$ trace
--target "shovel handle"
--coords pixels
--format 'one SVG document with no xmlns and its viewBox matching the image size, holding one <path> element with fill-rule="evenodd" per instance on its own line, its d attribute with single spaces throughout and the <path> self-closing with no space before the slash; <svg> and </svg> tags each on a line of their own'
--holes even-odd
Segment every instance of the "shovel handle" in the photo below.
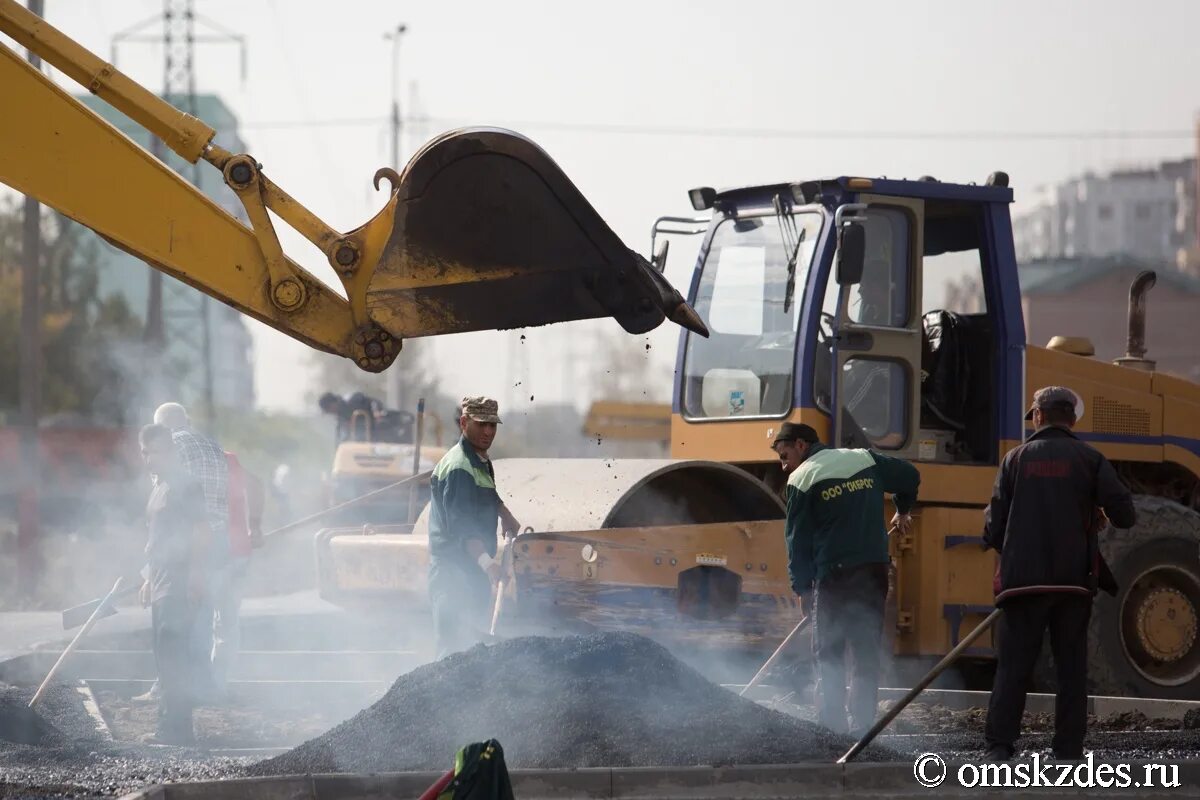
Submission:
<svg viewBox="0 0 1200 800">
<path fill-rule="evenodd" d="M 489 635 L 495 637 L 497 626 L 502 606 L 505 586 L 505 579 L 503 574 L 497 583 L 496 597 L 494 602 L 489 631 Z M 504 546 L 505 548 L 501 558 L 502 571 L 511 567 L 513 540 L 507 539 Z M 527 527 L 527 532 L 532 532 L 532 528 Z"/>
<path fill-rule="evenodd" d="M 443 775 L 420 796 L 419 800 L 435 800 L 455 778 L 455 770 L 451 769 Z"/>
<path fill-rule="evenodd" d="M 996 608 L 973 630 L 964 638 L 920 681 L 899 701 L 893 705 L 852 748 L 836 762 L 844 765 L 856 756 L 906 707 L 967 649 L 973 642 L 994 624 L 1001 614 L 1001 609 Z"/>
<path fill-rule="evenodd" d="M 502 577 L 497 583 L 497 592 L 495 601 L 493 607 L 489 631 L 489 635 L 494 637 L 496 632 L 497 625 L 502 605 L 503 595 L 505 586 L 505 582 Z"/>
<path fill-rule="evenodd" d="M 355 506 L 363 502 L 421 479 L 428 478 L 431 472 L 425 472 L 413 475 L 362 495 L 285 525 L 263 534 L 264 542 L 279 535 L 318 521 L 335 513 Z"/>
<path fill-rule="evenodd" d="M 739 696 L 743 696 L 752 688 L 756 686 L 768 672 L 796 635 L 808 625 L 811 619 L 811 614 L 802 618 L 768 659 L 745 687 L 739 692 Z"/>
</svg>

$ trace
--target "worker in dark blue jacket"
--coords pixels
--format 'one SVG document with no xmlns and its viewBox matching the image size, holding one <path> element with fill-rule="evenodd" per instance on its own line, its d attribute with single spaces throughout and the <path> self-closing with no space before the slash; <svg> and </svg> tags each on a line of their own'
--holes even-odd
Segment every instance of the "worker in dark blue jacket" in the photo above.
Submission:
<svg viewBox="0 0 1200 800">
<path fill-rule="evenodd" d="M 478 643 L 489 622 L 488 612 L 493 583 L 499 578 L 500 570 L 497 554 L 497 519 L 507 536 L 515 536 L 520 526 L 504 505 L 497 492 L 493 466 L 488 454 L 500 423 L 497 401 L 483 397 L 463 398 L 460 425 L 462 437 L 439 461 L 432 474 L 429 526 L 430 569 L 429 586 L 438 658 Z"/>
<path fill-rule="evenodd" d="M 1116 586 L 1101 559 L 1097 540 L 1099 508 L 1116 528 L 1130 528 L 1137 522 L 1131 494 L 1105 457 L 1071 433 L 1082 411 L 1082 402 L 1071 389 L 1053 386 L 1039 389 L 1025 419 L 1033 421 L 1035 433 L 1004 457 L 985 516 L 985 543 L 1000 553 L 994 584 L 997 606 L 1004 611 L 996 623 L 997 666 L 985 731 L 989 760 L 1009 760 L 1013 755 L 1026 700 L 1026 686 L 1040 653 L 1044 633 L 1048 628 L 1058 683 L 1052 751 L 1059 759 L 1082 759 L 1087 720 L 1087 639 L 1092 603 L 1098 587 L 1115 594 Z"/>
<path fill-rule="evenodd" d="M 884 520 L 884 493 L 892 493 L 896 511 L 892 524 L 906 534 L 911 527 L 911 510 L 916 501 L 921 474 L 910 463 L 869 450 L 828 448 L 820 443 L 813 427 L 785 422 L 772 444 L 788 474 L 786 536 L 790 581 L 804 612 L 814 614 L 814 652 L 818 670 L 819 721 L 834 732 L 848 732 L 845 655 L 849 649 L 855 663 L 850 682 L 850 732 L 861 735 L 874 723 L 878 697 L 880 648 L 888 584 L 889 552 Z"/>
</svg>

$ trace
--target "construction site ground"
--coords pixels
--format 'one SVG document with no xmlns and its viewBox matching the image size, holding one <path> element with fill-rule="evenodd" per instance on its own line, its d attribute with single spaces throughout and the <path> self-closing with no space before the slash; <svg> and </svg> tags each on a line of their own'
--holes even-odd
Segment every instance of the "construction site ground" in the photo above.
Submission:
<svg viewBox="0 0 1200 800">
<path fill-rule="evenodd" d="M 140 743 L 154 727 L 156 704 L 131 699 L 150 687 L 153 671 L 142 610 L 126 609 L 101 625 L 38 711 L 55 733 L 36 745 L 0 738 L 0 798 L 35 796 L 120 796 L 155 784 L 231 780 L 219 791 L 196 784 L 187 797 L 219 796 L 235 789 L 244 797 L 276 797 L 286 785 L 249 776 L 275 774 L 274 763 L 289 773 L 416 773 L 390 779 L 392 790 L 415 785 L 452 760 L 457 726 L 476 719 L 508 720 L 513 712 L 504 699 L 520 686 L 521 672 L 535 669 L 539 658 L 580 664 L 581 673 L 565 675 L 547 704 L 528 713 L 553 718 L 555 745 L 530 758 L 531 738 L 519 730 L 495 730 L 496 739 L 507 742 L 518 796 L 784 796 L 801 785 L 807 795 L 929 793 L 913 781 L 912 760 L 931 751 L 950 761 L 980 758 L 984 712 L 978 705 L 987 693 L 938 690 L 903 712 L 852 773 L 831 765 L 848 740 L 834 737 L 811 723 L 814 711 L 801 695 L 767 685 L 751 693 L 766 718 L 737 705 L 735 682 L 721 689 L 634 639 L 601 639 L 565 652 L 517 640 L 492 647 L 515 674 L 485 675 L 495 665 L 469 653 L 434 665 L 409 632 L 383 630 L 304 594 L 248 604 L 242 660 L 227 697 L 199 708 L 196 714 L 197 747 L 182 749 Z M 1182 702 L 1096 701 L 1087 743 L 1098 762 L 1154 761 L 1181 765 L 1182 794 L 1200 794 L 1200 778 L 1192 764 L 1200 759 L 1200 712 Z M 0 638 L 7 652 L 0 662 L 0 714 L 25 702 L 66 641 L 55 614 L 39 622 L 0 613 Z M 596 746 L 596 728 L 624 731 L 616 739 L 633 741 L 651 716 L 662 717 L 645 699 L 628 695 L 648 669 L 686 714 L 667 717 L 663 728 L 624 751 Z M 402 714 L 424 695 L 463 696 L 475 675 L 494 682 L 481 701 L 485 708 L 465 707 L 451 714 L 418 707 L 411 721 Z M 1049 698 L 1034 697 L 1024 720 L 1023 754 L 1046 751 L 1053 722 Z M 352 797 L 365 788 L 348 776 L 309 785 L 307 797 Z M 377 742 L 379 752 L 334 763 L 320 742 L 339 742 L 350 751 L 364 750 L 360 742 Z M 402 745 L 442 726 L 447 738 L 420 752 Z M 618 676 L 605 684 L 592 665 Z M 885 690 L 881 710 L 900 693 Z M 885 781 L 872 789 L 863 774 Z M 723 795 L 729 781 L 743 788 Z M 569 774 L 578 791 L 563 788 Z M 429 731 L 414 729 L 423 717 Z"/>
</svg>

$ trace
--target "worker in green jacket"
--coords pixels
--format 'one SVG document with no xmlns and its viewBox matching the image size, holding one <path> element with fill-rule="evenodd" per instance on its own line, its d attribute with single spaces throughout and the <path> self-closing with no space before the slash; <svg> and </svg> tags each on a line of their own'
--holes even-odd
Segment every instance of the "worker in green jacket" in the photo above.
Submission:
<svg viewBox="0 0 1200 800">
<path fill-rule="evenodd" d="M 430 564 L 429 585 L 438 658 L 471 646 L 480 640 L 488 625 L 492 585 L 501 575 L 497 558 L 497 522 L 498 518 L 506 536 L 516 536 L 519 524 L 500 499 L 496 489 L 494 468 L 488 454 L 500 423 L 497 401 L 484 397 L 463 398 L 459 423 L 462 435 L 458 443 L 451 447 L 435 467 L 431 480 L 429 531 Z"/>
<path fill-rule="evenodd" d="M 802 611 L 814 615 L 813 649 L 817 664 L 819 722 L 834 732 L 861 735 L 874 723 L 879 685 L 880 647 L 888 585 L 889 551 L 884 519 L 884 493 L 892 493 L 896 511 L 892 525 L 906 534 L 911 526 L 910 512 L 916 500 L 921 475 L 910 463 L 869 450 L 828 448 L 820 443 L 814 429 L 805 424 L 785 423 L 772 443 L 787 476 L 787 511 L 785 532 L 791 588 L 800 598 Z M 850 650 L 855 665 L 850 680 L 850 726 L 847 722 L 845 651 Z"/>
</svg>

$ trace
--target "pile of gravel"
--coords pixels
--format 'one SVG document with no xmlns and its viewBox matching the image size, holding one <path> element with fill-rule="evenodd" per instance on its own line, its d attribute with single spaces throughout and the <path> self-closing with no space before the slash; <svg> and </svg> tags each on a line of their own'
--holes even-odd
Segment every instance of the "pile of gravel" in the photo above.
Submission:
<svg viewBox="0 0 1200 800">
<path fill-rule="evenodd" d="M 10 690 L 0 691 L 0 741 L 18 745 L 52 745 L 62 743 L 64 739 L 63 735 L 48 721 L 35 710 L 28 707 L 29 698 L 22 691 Z"/>
<path fill-rule="evenodd" d="M 433 770 L 448 768 L 457 749 L 470 742 L 498 738 L 511 767 L 548 768 L 751 764 L 835 761 L 853 742 L 817 726 L 762 707 L 713 684 L 651 640 L 633 634 L 609 633 L 558 638 L 528 637 L 472 648 L 401 676 L 379 702 L 326 733 L 282 755 L 250 766 L 250 775 Z M 890 751 L 871 747 L 862 758 L 868 760 L 895 757 Z"/>
<path fill-rule="evenodd" d="M 0 755 L 26 747 L 51 748 L 69 748 L 73 745 L 93 746 L 104 741 L 95 721 L 84 707 L 82 695 L 72 686 L 57 684 L 50 685 L 34 709 L 29 709 L 28 705 L 35 692 L 34 687 L 17 687 L 0 683 Z"/>
</svg>

